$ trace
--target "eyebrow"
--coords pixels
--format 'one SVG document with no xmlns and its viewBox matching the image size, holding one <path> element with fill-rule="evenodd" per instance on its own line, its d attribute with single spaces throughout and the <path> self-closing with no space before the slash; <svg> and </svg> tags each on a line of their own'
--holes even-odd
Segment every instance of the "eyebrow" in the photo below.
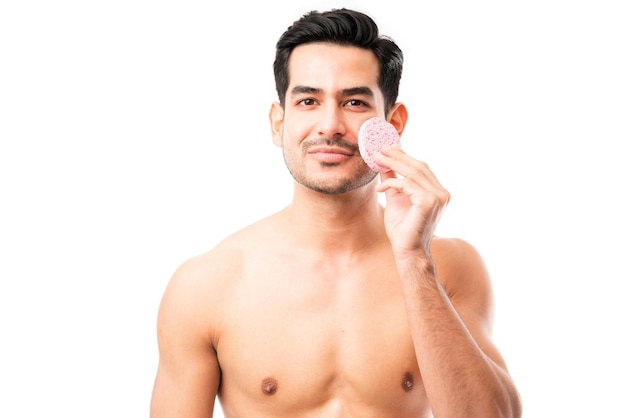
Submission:
<svg viewBox="0 0 626 418">
<path fill-rule="evenodd" d="M 374 97 L 374 93 L 369 87 L 364 86 L 354 87 L 341 90 L 341 96 L 345 96 L 362 95 L 369 97 Z M 291 95 L 306 94 L 319 94 L 323 92 L 323 89 L 307 86 L 295 86 L 291 91 Z"/>
</svg>

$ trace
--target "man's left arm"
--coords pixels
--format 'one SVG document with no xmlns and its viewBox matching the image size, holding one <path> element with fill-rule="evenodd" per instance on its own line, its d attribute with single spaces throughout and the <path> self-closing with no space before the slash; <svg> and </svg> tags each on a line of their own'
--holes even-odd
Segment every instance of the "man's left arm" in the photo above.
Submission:
<svg viewBox="0 0 626 418">
<path fill-rule="evenodd" d="M 412 257 L 397 258 L 396 263 L 401 277 L 414 345 L 424 383 L 434 416 L 439 417 L 521 417 L 521 401 L 503 359 L 493 342 L 491 336 L 493 312 L 493 299 L 489 277 L 480 257 L 474 248 L 462 240 L 434 239 L 431 244 L 434 261 L 424 254 L 416 254 Z"/>
<path fill-rule="evenodd" d="M 493 311 L 493 301 L 490 279 L 481 257 L 472 246 L 461 240 L 446 240 L 434 238 L 434 230 L 450 198 L 449 193 L 443 188 L 425 163 L 415 160 L 398 148 L 387 148 L 376 161 L 392 170 L 382 174 L 378 191 L 386 193 L 385 225 L 394 253 L 403 288 L 415 350 L 426 392 L 435 417 L 517 418 L 521 416 L 521 400 L 500 354 L 492 341 L 491 330 Z"/>
</svg>

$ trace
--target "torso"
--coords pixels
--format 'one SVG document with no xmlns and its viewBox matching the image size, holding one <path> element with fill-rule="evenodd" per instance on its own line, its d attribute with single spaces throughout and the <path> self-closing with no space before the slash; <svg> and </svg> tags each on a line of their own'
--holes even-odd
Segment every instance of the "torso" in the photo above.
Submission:
<svg viewBox="0 0 626 418">
<path fill-rule="evenodd" d="M 221 295 L 210 314 L 220 316 L 213 340 L 222 372 L 219 397 L 223 411 L 228 418 L 253 416 L 262 417 L 429 417 L 429 411 L 408 327 L 401 286 L 396 274 L 392 254 L 386 242 L 348 260 L 333 259 L 278 242 L 260 242 L 264 234 L 255 235 L 254 230 L 245 233 L 221 251 L 224 263 L 238 265 L 212 289 Z"/>
</svg>

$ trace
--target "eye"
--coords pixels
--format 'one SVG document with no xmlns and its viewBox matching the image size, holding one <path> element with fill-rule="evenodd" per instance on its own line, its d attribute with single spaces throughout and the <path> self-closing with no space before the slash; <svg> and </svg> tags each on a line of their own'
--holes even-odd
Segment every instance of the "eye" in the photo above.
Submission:
<svg viewBox="0 0 626 418">
<path fill-rule="evenodd" d="M 304 99 L 300 100 L 296 103 L 299 105 L 304 106 L 311 106 L 315 104 L 316 102 L 314 99 L 310 98 L 306 98 Z"/>
<path fill-rule="evenodd" d="M 369 104 L 364 101 L 357 99 L 351 99 L 346 102 L 346 106 L 353 107 L 369 107 Z"/>
</svg>

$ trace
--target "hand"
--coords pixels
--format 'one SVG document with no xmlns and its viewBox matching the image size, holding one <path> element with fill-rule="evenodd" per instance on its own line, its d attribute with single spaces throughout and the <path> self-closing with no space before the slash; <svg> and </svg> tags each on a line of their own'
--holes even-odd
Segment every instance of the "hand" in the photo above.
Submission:
<svg viewBox="0 0 626 418">
<path fill-rule="evenodd" d="M 377 191 L 385 192 L 387 201 L 384 218 L 386 230 L 396 256 L 409 255 L 417 251 L 425 251 L 429 254 L 429 246 L 437 225 L 450 199 L 450 194 L 440 183 L 426 164 L 411 157 L 398 147 L 385 147 L 376 159 L 377 163 L 392 170 L 380 173 L 381 183 L 377 185 Z"/>
</svg>

